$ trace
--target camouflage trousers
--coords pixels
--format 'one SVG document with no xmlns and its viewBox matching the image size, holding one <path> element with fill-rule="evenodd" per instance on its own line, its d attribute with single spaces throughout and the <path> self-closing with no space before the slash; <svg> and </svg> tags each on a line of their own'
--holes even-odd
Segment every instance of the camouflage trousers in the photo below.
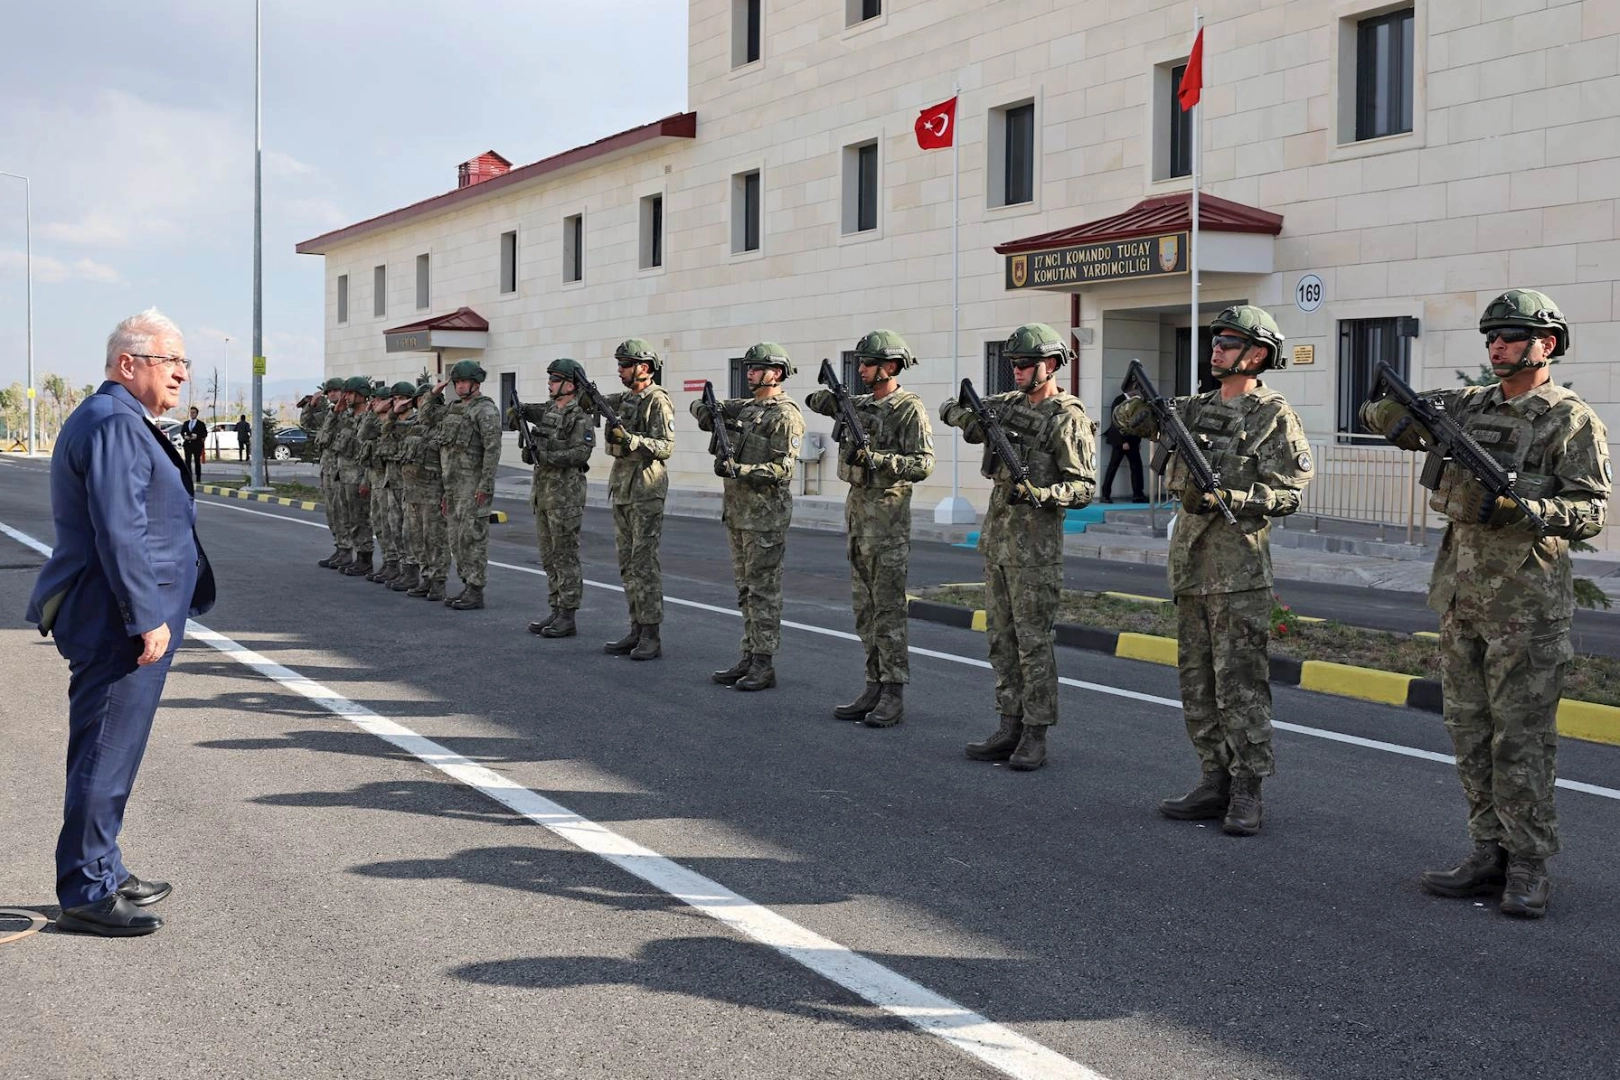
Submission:
<svg viewBox="0 0 1620 1080">
<path fill-rule="evenodd" d="M 416 500 L 404 503 L 404 529 L 409 559 L 418 566 L 425 580 L 442 583 L 447 576 L 449 557 L 446 523 L 437 498 L 430 501 Z"/>
<path fill-rule="evenodd" d="M 340 513 L 344 523 L 344 547 L 362 554 L 370 554 L 373 550 L 373 531 L 370 510 L 370 499 L 359 494 L 361 485 L 359 481 L 347 482 L 339 479 L 336 485 Z"/>
<path fill-rule="evenodd" d="M 546 574 L 549 606 L 554 610 L 576 610 L 582 605 L 583 581 L 579 554 L 583 506 L 543 507 L 532 501 L 540 559 Z"/>
<path fill-rule="evenodd" d="M 384 511 L 387 524 L 387 540 L 384 546 L 385 558 L 397 561 L 409 560 L 409 551 L 404 534 L 404 507 L 402 487 L 398 482 L 391 480 L 384 492 Z"/>
<path fill-rule="evenodd" d="M 1468 829 L 1473 841 L 1498 841 L 1509 853 L 1543 858 L 1559 852 L 1555 800 L 1558 704 L 1572 652 L 1569 619 L 1512 624 L 1491 624 L 1457 618 L 1453 609 L 1441 617 L 1441 643 L 1444 720 L 1454 745 L 1458 772 L 1468 807 Z"/>
<path fill-rule="evenodd" d="M 781 588 L 786 529 L 748 530 L 728 528 L 728 536 L 740 611 L 745 625 L 739 649 L 744 653 L 776 655 L 780 644 L 780 624 L 783 598 Z"/>
<path fill-rule="evenodd" d="M 909 560 L 910 538 L 908 534 L 899 536 L 850 536 L 848 544 L 856 628 L 866 653 L 865 676 L 867 682 L 909 683 L 908 620 L 906 591 Z"/>
<path fill-rule="evenodd" d="M 631 622 L 646 625 L 659 625 L 663 620 L 663 599 L 661 569 L 659 552 L 664 514 L 664 501 L 659 499 L 612 506 L 619 570 L 626 597 Z"/>
<path fill-rule="evenodd" d="M 321 468 L 319 484 L 323 509 L 335 548 L 347 548 L 347 528 L 341 514 L 342 510 L 335 467 L 323 463 Z"/>
<path fill-rule="evenodd" d="M 377 546 L 380 550 L 385 561 L 391 557 L 398 557 L 388 512 L 386 491 L 381 476 L 375 478 L 368 476 L 367 483 L 369 494 L 367 501 L 367 511 L 375 532 Z"/>
<path fill-rule="evenodd" d="M 1269 673 L 1269 641 L 1272 594 L 1268 587 L 1229 593 L 1176 595 L 1179 681 L 1187 731 L 1204 772 L 1223 771 L 1234 777 L 1266 777 L 1274 774 Z"/>
<path fill-rule="evenodd" d="M 486 584 L 488 552 L 488 525 L 489 505 L 478 506 L 474 497 L 475 491 L 472 484 L 447 484 L 445 488 L 445 517 L 449 534 L 449 545 L 458 576 L 464 585 L 481 588 Z"/>
<path fill-rule="evenodd" d="M 986 627 L 990 661 L 995 674 L 996 709 L 1001 716 L 1018 717 L 1028 726 L 1050 726 L 1057 721 L 1058 678 L 1055 661 L 1053 625 L 1059 601 L 1063 567 L 1059 564 L 1031 566 L 1003 566 L 986 564 Z"/>
</svg>

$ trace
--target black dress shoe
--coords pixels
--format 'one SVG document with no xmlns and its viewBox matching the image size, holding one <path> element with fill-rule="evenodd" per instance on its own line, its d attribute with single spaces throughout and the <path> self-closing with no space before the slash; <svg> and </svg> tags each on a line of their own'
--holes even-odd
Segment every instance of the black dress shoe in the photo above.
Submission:
<svg viewBox="0 0 1620 1080">
<path fill-rule="evenodd" d="M 160 916 L 143 911 L 119 894 L 115 893 L 94 903 L 63 910 L 54 923 L 58 931 L 89 934 L 107 937 L 124 937 L 141 936 L 155 932 L 164 924 Z"/>
<path fill-rule="evenodd" d="M 117 893 L 136 906 L 143 907 L 153 905 L 166 898 L 172 891 L 172 886 L 168 882 L 143 881 L 132 874 L 117 888 Z"/>
</svg>

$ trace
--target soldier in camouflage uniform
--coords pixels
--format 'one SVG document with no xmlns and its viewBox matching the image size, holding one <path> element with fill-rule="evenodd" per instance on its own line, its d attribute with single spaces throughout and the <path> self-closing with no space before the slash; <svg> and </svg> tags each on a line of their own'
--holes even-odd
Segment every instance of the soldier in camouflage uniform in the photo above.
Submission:
<svg viewBox="0 0 1620 1080">
<path fill-rule="evenodd" d="M 978 545 L 985 561 L 987 641 L 995 677 L 1000 726 L 987 740 L 967 745 L 966 754 L 975 760 L 1006 761 L 1013 770 L 1031 771 L 1045 764 L 1047 729 L 1056 722 L 1058 679 L 1055 661 L 1053 628 L 1062 582 L 1062 531 L 1066 509 L 1089 505 L 1096 487 L 1094 426 L 1078 399 L 1059 388 L 1055 372 L 1074 355 L 1054 328 L 1033 322 L 1017 328 L 1003 346 L 1002 355 L 1012 363 L 1016 390 L 984 399 L 1022 455 L 1029 475 L 1028 484 L 1016 484 L 987 444 L 982 473 L 994 482 Z M 968 443 L 985 443 L 986 434 L 973 411 L 949 398 L 939 409 L 943 423 L 961 429 Z"/>
<path fill-rule="evenodd" d="M 1557 711 L 1572 650 L 1569 639 L 1575 597 L 1569 544 L 1596 536 L 1604 526 L 1612 479 L 1605 426 L 1580 397 L 1552 380 L 1548 365 L 1569 348 L 1569 326 L 1551 299 L 1537 291 L 1510 290 L 1489 303 L 1479 323 L 1497 384 L 1441 391 L 1433 395 L 1475 441 L 1515 477 L 1515 489 L 1548 527 L 1541 536 L 1514 502 L 1491 494 L 1469 471 L 1448 460 L 1429 504 L 1449 519 L 1430 581 L 1429 604 L 1440 615 L 1445 722 L 1453 741 L 1474 850 L 1458 867 L 1422 873 L 1422 888 L 1441 896 L 1468 897 L 1501 893 L 1500 911 L 1519 917 L 1543 917 L 1551 894 L 1545 861 L 1560 849 L 1555 808 Z M 1407 451 L 1426 452 L 1435 446 L 1432 434 L 1399 403 L 1386 398 L 1367 403 L 1360 412 L 1363 423 Z"/>
<path fill-rule="evenodd" d="M 453 365 L 449 376 L 459 399 L 452 403 L 437 429 L 444 489 L 443 511 L 448 525 L 451 551 L 464 589 L 455 597 L 447 599 L 444 604 L 456 610 L 483 609 L 488 557 L 488 521 L 501 447 L 501 418 L 496 403 L 480 392 L 487 372 L 474 360 L 462 360 Z"/>
<path fill-rule="evenodd" d="M 586 475 L 595 438 L 591 416 L 577 403 L 578 389 L 587 376 L 576 360 L 561 357 L 547 365 L 549 401 L 522 406 L 521 414 L 509 413 L 510 426 L 526 425 L 524 460 L 534 467 L 531 503 L 542 565 L 546 573 L 550 615 L 528 625 L 528 632 L 549 638 L 569 637 L 577 633 L 575 616 L 583 597 L 583 581 L 579 555 L 579 541 L 587 490 Z"/>
<path fill-rule="evenodd" d="M 333 441 L 338 428 L 337 417 L 347 406 L 343 388 L 345 380 L 341 378 L 330 378 L 324 384 L 326 405 L 320 412 L 317 427 L 311 429 L 316 450 L 319 454 L 319 482 L 323 506 L 335 551 L 317 564 L 330 569 L 342 561 L 347 552 L 344 545 L 345 527 L 341 518 L 341 508 L 336 492 L 338 467 Z"/>
<path fill-rule="evenodd" d="M 838 475 L 851 486 L 846 500 L 846 524 L 856 626 L 866 653 L 865 690 L 855 701 L 832 710 L 836 719 L 860 721 L 870 727 L 890 727 L 903 719 L 903 688 L 909 680 L 908 623 L 906 591 L 910 549 L 912 484 L 926 480 L 935 467 L 931 425 L 921 398 L 900 386 L 899 373 L 917 362 L 903 338 L 891 330 L 876 330 L 861 338 L 854 350 L 862 383 L 872 392 L 851 398 L 870 443 L 865 451 L 858 448 L 841 424 L 834 432 L 840 439 Z M 808 408 L 823 415 L 838 417 L 837 401 L 830 390 L 816 390 L 805 399 Z"/>
<path fill-rule="evenodd" d="M 393 405 L 391 391 L 382 383 L 371 386 L 371 395 L 361 413 L 357 435 L 359 457 L 366 476 L 360 490 L 360 497 L 366 501 L 368 516 L 374 529 L 376 544 L 383 554 L 382 564 L 363 575 L 369 581 L 375 581 L 386 570 L 397 572 L 397 552 L 393 551 L 394 541 L 389 532 L 385 495 L 386 475 L 385 440 Z M 394 567 L 388 567 L 391 556 L 395 559 Z"/>
<path fill-rule="evenodd" d="M 371 381 L 366 376 L 355 376 L 346 381 L 345 389 L 351 400 L 349 410 L 341 416 L 334 441 L 339 469 L 338 494 L 346 527 L 346 543 L 351 557 L 338 569 L 346 576 L 364 576 L 373 570 L 374 531 L 371 518 L 369 494 L 360 494 L 366 486 L 365 456 L 368 446 L 362 439 L 363 422 L 368 412 L 373 389 Z"/>
<path fill-rule="evenodd" d="M 425 374 L 416 386 L 416 411 L 404 430 L 401 449 L 405 531 L 411 561 L 402 577 L 391 585 L 391 589 L 433 601 L 444 601 L 449 555 L 446 523 L 442 510 L 444 495 L 437 428 L 447 409 L 441 395 L 445 383 L 434 386 Z"/>
<path fill-rule="evenodd" d="M 726 525 L 744 626 L 739 663 L 726 670 L 712 673 L 713 681 L 745 691 L 759 691 L 776 685 L 773 658 L 779 646 L 782 599 L 781 583 L 785 541 L 792 510 L 791 481 L 805 431 L 799 405 L 783 392 L 780 384 L 796 372 L 788 353 L 779 344 L 764 342 L 749 347 L 743 362 L 752 397 L 718 402 L 736 460 L 728 463 L 716 455 L 715 472 L 724 479 L 722 519 Z M 712 431 L 714 421 L 700 399 L 692 403 L 690 411 L 704 431 Z"/>
<path fill-rule="evenodd" d="M 615 351 L 619 378 L 626 391 L 607 396 L 607 401 L 624 426 L 604 432 L 605 450 L 613 460 L 608 482 L 620 573 L 632 626 L 623 638 L 604 644 L 604 652 L 647 661 L 661 656 L 662 584 L 659 552 L 668 482 L 666 462 L 673 452 L 673 408 L 667 392 L 653 380 L 663 365 L 660 356 L 645 339 L 633 338 L 622 342 Z"/>
<path fill-rule="evenodd" d="M 367 579 L 389 585 L 402 576 L 408 553 L 404 537 L 401 456 L 405 429 L 401 415 L 411 408 L 415 392 L 415 384 L 409 381 L 398 381 L 388 390 L 378 442 L 373 452 L 373 463 L 381 466 L 380 500 L 374 499 L 374 516 L 380 515 L 384 524 L 378 531 L 384 550 L 384 565 Z M 374 498 L 380 489 L 373 486 Z"/>
<path fill-rule="evenodd" d="M 1181 497 L 1183 512 L 1175 527 L 1168 559 L 1169 582 L 1177 610 L 1179 675 L 1186 727 L 1202 769 L 1202 780 L 1187 795 L 1159 803 L 1163 815 L 1180 820 L 1221 820 L 1228 835 L 1253 836 L 1262 826 L 1261 783 L 1274 772 L 1268 654 L 1273 581 L 1269 549 L 1270 521 L 1297 511 L 1302 491 L 1314 473 L 1308 445 L 1300 420 L 1280 393 L 1259 381 L 1261 372 L 1284 366 L 1283 338 L 1270 314 L 1255 306 L 1237 306 L 1224 309 L 1212 322 L 1211 371 L 1220 384 L 1217 390 L 1176 400 L 1176 407 L 1222 481 L 1221 494 L 1238 523 L 1229 525 L 1211 497 L 1197 490 L 1179 456 L 1173 459 L 1168 484 Z M 1145 398 L 1131 398 L 1117 406 L 1113 418 L 1121 431 L 1150 439 L 1160 436 Z"/>
</svg>

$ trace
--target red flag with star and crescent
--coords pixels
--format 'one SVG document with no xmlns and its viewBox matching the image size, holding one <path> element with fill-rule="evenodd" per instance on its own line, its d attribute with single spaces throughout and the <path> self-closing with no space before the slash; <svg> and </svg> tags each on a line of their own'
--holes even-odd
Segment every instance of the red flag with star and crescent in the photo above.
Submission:
<svg viewBox="0 0 1620 1080">
<path fill-rule="evenodd" d="M 1200 101 L 1203 84 L 1203 28 L 1199 28 L 1193 44 L 1183 76 L 1178 88 L 1178 100 L 1183 111 L 1191 110 Z"/>
<path fill-rule="evenodd" d="M 920 149 L 927 150 L 948 148 L 953 145 L 954 139 L 957 98 L 954 97 L 944 102 L 921 111 L 915 125 L 915 131 Z"/>
</svg>

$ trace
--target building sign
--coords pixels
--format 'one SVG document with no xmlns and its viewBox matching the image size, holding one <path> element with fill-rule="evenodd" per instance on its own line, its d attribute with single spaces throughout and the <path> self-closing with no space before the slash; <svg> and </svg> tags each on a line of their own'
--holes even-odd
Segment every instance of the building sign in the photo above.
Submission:
<svg viewBox="0 0 1620 1080">
<path fill-rule="evenodd" d="M 683 381 L 683 392 L 697 392 L 701 393 L 707 380 L 701 379 L 687 379 Z"/>
<path fill-rule="evenodd" d="M 385 338 L 385 349 L 386 353 L 425 351 L 429 350 L 429 331 L 424 330 L 401 333 L 387 334 Z"/>
<path fill-rule="evenodd" d="M 252 374 L 256 376 L 264 376 L 267 372 L 267 361 L 265 357 L 261 356 L 253 357 L 252 366 Z"/>
<path fill-rule="evenodd" d="M 1166 235 L 1103 242 L 1007 256 L 1005 286 L 1008 290 L 1072 286 L 1184 274 L 1188 272 L 1188 233 L 1180 232 Z"/>
<path fill-rule="evenodd" d="M 1295 345 L 1292 351 L 1292 363 L 1296 366 L 1306 366 L 1314 364 L 1314 345 Z"/>
</svg>

